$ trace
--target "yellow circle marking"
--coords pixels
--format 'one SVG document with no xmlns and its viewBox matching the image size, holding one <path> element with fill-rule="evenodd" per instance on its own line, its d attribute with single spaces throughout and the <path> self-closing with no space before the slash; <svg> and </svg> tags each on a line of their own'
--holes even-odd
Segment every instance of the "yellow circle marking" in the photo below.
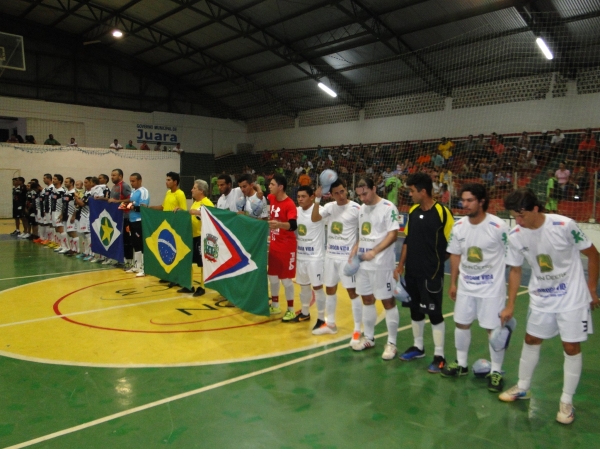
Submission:
<svg viewBox="0 0 600 449">
<path fill-rule="evenodd" d="M 316 320 L 316 307 L 311 306 L 312 320 L 304 323 L 281 323 L 281 315 L 273 317 L 256 316 L 229 306 L 215 291 L 208 289 L 205 295 L 195 298 L 190 295 L 176 293 L 176 288 L 169 288 L 152 277 L 137 278 L 116 270 L 110 270 L 66 276 L 42 281 L 0 292 L 3 313 L 0 317 L 0 355 L 49 363 L 70 364 L 92 366 L 177 366 L 227 363 L 275 356 L 309 349 L 349 339 L 353 328 L 350 300 L 345 289 L 339 286 L 336 319 L 339 334 L 316 336 L 310 334 Z M 299 297 L 299 286 L 295 285 L 296 297 Z M 281 289 L 280 298 L 285 298 Z"/>
</svg>

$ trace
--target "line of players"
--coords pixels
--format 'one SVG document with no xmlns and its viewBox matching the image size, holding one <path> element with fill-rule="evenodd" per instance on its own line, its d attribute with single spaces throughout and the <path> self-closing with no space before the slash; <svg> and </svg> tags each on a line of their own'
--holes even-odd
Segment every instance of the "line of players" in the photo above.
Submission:
<svg viewBox="0 0 600 449">
<path fill-rule="evenodd" d="M 318 335 L 338 333 L 335 318 L 337 302 L 336 289 L 340 281 L 350 296 L 354 321 L 354 330 L 350 345 L 355 352 L 375 347 L 374 330 L 377 317 L 374 300 L 380 300 L 384 308 L 388 337 L 382 355 L 383 360 L 395 359 L 399 314 L 393 291 L 402 274 L 411 301 L 403 305 L 410 309 L 414 344 L 399 356 L 400 360 L 409 361 L 425 357 L 423 338 L 426 315 L 431 321 L 435 355 L 427 371 L 449 378 L 465 376 L 469 371 L 467 361 L 471 338 L 470 327 L 475 319 L 488 334 L 491 366 L 488 370 L 488 391 L 500 393 L 499 399 L 506 402 L 530 398 L 531 379 L 538 361 L 542 341 L 560 335 L 564 349 L 564 383 L 556 420 L 567 425 L 574 420 L 573 398 L 582 372 L 581 344 L 592 331 L 591 311 L 600 306 L 596 291 L 599 268 L 598 252 L 573 220 L 559 215 L 543 213 L 543 207 L 531 189 L 520 189 L 507 196 L 504 204 L 518 223 L 511 232 L 504 220 L 486 212 L 490 200 L 484 185 L 475 183 L 463 186 L 460 193 L 467 215 L 454 223 L 451 211 L 432 199 L 432 180 L 427 174 L 418 173 L 409 176 L 406 183 L 414 205 L 410 209 L 400 261 L 396 267 L 394 249 L 399 227 L 397 207 L 376 195 L 376 187 L 371 179 L 363 178 L 357 184 L 356 193 L 363 205 L 348 200 L 345 183 L 339 179 L 330 186 L 333 202 L 320 206 L 323 190 L 304 186 L 298 189 L 298 208 L 286 194 L 286 178 L 275 174 L 269 185 L 270 233 L 268 272 L 272 295 L 270 311 L 274 315 L 282 313 L 278 294 L 282 283 L 287 305 L 282 321 L 290 324 L 309 320 L 312 291 L 315 295 L 318 317 L 311 333 Z M 499 347 L 493 341 L 513 316 L 515 303 L 521 280 L 521 267 L 526 259 L 532 270 L 529 286 L 530 306 L 520 363 L 518 384 L 505 391 L 502 368 L 506 343 Z M 451 270 L 450 297 L 454 302 L 456 362 L 447 364 L 444 355 L 445 324 L 442 309 L 444 262 L 449 256 Z M 301 311 L 296 313 L 293 306 L 294 294 L 292 280 L 294 276 L 301 289 Z M 344 266 L 352 264 L 357 253 L 362 261 L 354 277 L 344 275 Z M 580 252 L 587 257 L 589 274 L 586 288 Z M 508 265 L 510 269 L 507 300 L 504 267 Z M 327 226 L 327 242 L 325 246 L 325 222 Z"/>
</svg>

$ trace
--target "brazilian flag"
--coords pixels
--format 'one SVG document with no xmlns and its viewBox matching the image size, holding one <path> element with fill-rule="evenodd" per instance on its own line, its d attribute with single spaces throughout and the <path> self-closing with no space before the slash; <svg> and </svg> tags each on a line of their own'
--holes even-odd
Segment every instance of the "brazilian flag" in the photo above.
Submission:
<svg viewBox="0 0 600 449">
<path fill-rule="evenodd" d="M 192 258 L 193 254 L 192 227 L 189 214 L 181 213 L 165 212 L 142 207 L 141 211 L 144 247 L 144 270 L 146 274 L 155 276 L 162 280 L 167 280 L 183 287 L 192 288 Z"/>
</svg>

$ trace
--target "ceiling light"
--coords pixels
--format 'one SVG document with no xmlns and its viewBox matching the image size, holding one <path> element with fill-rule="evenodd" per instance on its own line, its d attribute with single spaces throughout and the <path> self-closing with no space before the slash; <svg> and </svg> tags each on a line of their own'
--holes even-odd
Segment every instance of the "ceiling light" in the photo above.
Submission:
<svg viewBox="0 0 600 449">
<path fill-rule="evenodd" d="M 116 29 L 112 31 L 112 36 L 116 38 L 121 38 L 123 36 L 123 32 L 118 29 Z"/>
<path fill-rule="evenodd" d="M 548 47 L 545 41 L 540 37 L 536 38 L 536 42 L 539 48 L 540 48 L 544 55 L 548 60 L 552 60 L 554 56 Z"/>
<path fill-rule="evenodd" d="M 327 86 L 320 82 L 318 83 L 318 87 L 322 89 L 325 92 L 332 97 L 337 97 L 337 93 Z"/>
</svg>

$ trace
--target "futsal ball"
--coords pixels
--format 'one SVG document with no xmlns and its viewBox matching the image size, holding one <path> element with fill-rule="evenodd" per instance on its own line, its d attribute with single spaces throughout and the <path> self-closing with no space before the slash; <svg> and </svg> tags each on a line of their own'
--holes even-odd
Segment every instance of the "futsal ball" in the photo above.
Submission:
<svg viewBox="0 0 600 449">
<path fill-rule="evenodd" d="M 478 359 L 473 365 L 472 369 L 475 376 L 475 377 L 480 378 L 485 378 L 491 371 L 491 364 L 488 360 L 484 359 Z"/>
<path fill-rule="evenodd" d="M 358 270 L 361 262 L 362 262 L 362 257 L 358 255 L 355 255 L 351 261 L 344 266 L 343 271 L 345 276 L 354 276 Z"/>
<path fill-rule="evenodd" d="M 395 284 L 394 290 L 393 291 L 393 295 L 395 299 L 400 301 L 404 303 L 406 303 L 410 302 L 410 297 L 407 291 L 403 282 L 402 278 L 399 277 Z"/>
<path fill-rule="evenodd" d="M 236 207 L 238 211 L 243 211 L 245 207 L 246 203 L 246 199 L 245 196 L 241 196 L 237 198 L 236 203 Z"/>
<path fill-rule="evenodd" d="M 254 196 L 250 198 L 250 203 L 253 217 L 254 216 L 259 218 L 263 211 L 263 202 L 256 196 Z"/>
<path fill-rule="evenodd" d="M 165 265 L 171 265 L 174 261 L 176 257 L 176 244 L 175 239 L 172 233 L 166 229 L 164 229 L 159 233 L 158 244 L 158 251 L 160 255 L 161 259 Z"/>
<path fill-rule="evenodd" d="M 319 178 L 322 189 L 322 193 L 325 194 L 329 192 L 331 185 L 338 179 L 338 175 L 335 171 L 330 169 L 326 169 L 321 173 Z"/>
</svg>

